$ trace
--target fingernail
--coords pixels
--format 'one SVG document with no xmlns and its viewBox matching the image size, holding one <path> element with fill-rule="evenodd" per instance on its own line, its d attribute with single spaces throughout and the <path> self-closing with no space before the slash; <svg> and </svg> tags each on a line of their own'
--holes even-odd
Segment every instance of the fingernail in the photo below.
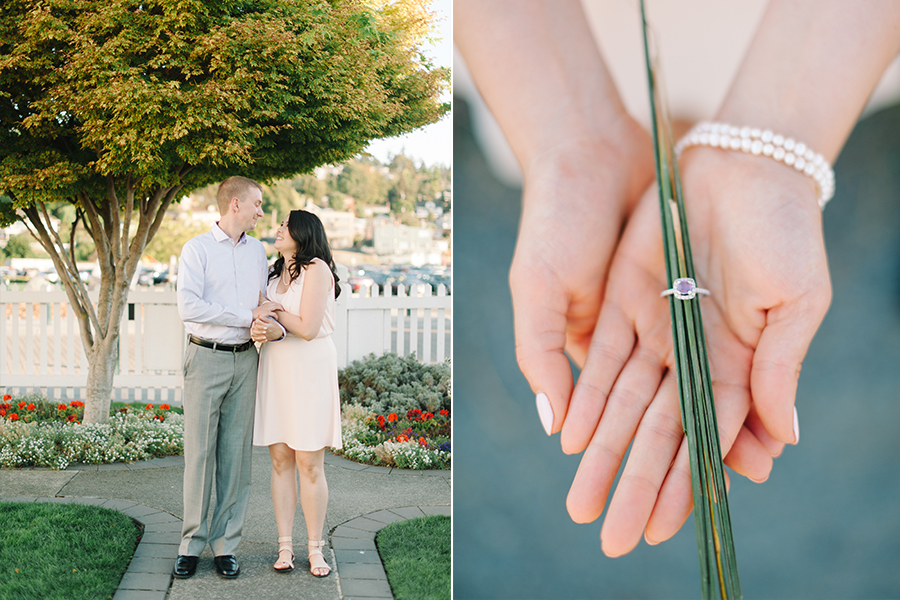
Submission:
<svg viewBox="0 0 900 600">
<path fill-rule="evenodd" d="M 793 444 L 797 444 L 799 441 L 799 429 L 798 416 L 797 411 L 795 406 L 793 412 L 793 427 L 795 440 Z"/>
<path fill-rule="evenodd" d="M 546 394 L 541 392 L 536 395 L 536 403 L 541 423 L 548 436 L 551 435 L 553 420 L 553 412 L 548 398 Z"/>
</svg>

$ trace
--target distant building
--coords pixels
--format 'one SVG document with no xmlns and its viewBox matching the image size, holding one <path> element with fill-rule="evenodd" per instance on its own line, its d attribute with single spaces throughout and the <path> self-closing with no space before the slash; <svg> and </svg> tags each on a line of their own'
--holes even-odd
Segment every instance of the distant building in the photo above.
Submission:
<svg viewBox="0 0 900 600">
<path fill-rule="evenodd" d="M 325 180 L 331 177 L 335 177 L 343 171 L 345 165 L 322 165 L 314 168 L 313 173 L 316 178 L 320 180 Z"/>
<path fill-rule="evenodd" d="M 309 201 L 303 209 L 317 215 L 322 222 L 331 248 L 336 249 L 349 248 L 353 246 L 356 236 L 365 234 L 365 220 L 357 218 L 353 212 L 337 211 L 331 208 L 320 207 Z"/>
<path fill-rule="evenodd" d="M 446 233 L 450 233 L 452 226 L 452 212 L 448 211 L 440 216 L 435 221 L 435 225 L 441 230 Z"/>
<path fill-rule="evenodd" d="M 442 256 L 449 248 L 449 241 L 441 239 L 434 239 L 435 230 L 431 228 L 419 227 L 413 227 L 405 225 L 379 223 L 374 226 L 373 242 L 375 253 L 379 255 L 393 257 L 395 262 L 403 262 L 419 266 L 426 264 L 442 264 Z"/>
<path fill-rule="evenodd" d="M 416 216 L 421 219 L 435 218 L 440 217 L 443 213 L 443 207 L 439 206 L 433 201 L 422 202 L 416 204 Z"/>
<path fill-rule="evenodd" d="M 372 217 L 378 215 L 390 215 L 390 207 L 387 205 L 368 205 L 363 207 L 362 208 L 362 213 L 367 217 Z"/>
</svg>

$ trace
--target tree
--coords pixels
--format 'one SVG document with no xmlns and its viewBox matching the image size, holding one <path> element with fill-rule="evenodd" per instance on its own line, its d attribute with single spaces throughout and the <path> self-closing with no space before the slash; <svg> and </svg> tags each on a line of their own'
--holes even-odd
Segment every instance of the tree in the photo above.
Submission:
<svg viewBox="0 0 900 600">
<path fill-rule="evenodd" d="M 312 199 L 314 203 L 319 204 L 323 196 L 327 194 L 328 187 L 325 181 L 321 180 L 313 174 L 303 174 L 295 177 L 291 180 L 291 184 L 296 191 L 303 196 L 306 196 Z"/>
<path fill-rule="evenodd" d="M 421 55 L 419 44 L 429 30 L 432 16 L 420 0 L 68 0 L 4 0 L 0 5 L 0 195 L 0 226 L 22 219 L 52 258 L 79 321 L 81 338 L 89 362 L 85 421 L 100 422 L 107 420 L 121 318 L 137 263 L 160 226 L 168 207 L 189 191 L 239 174 L 263 181 L 292 176 L 324 163 L 336 164 L 361 151 L 371 139 L 401 134 L 440 119 L 450 108 L 436 100 L 449 80 L 448 70 L 433 68 Z M 92 303 L 77 274 L 70 240 L 81 226 L 94 241 L 101 272 L 98 301 Z M 61 200 L 75 206 L 77 216 L 67 231 L 55 231 L 50 224 L 48 205 Z"/>
<path fill-rule="evenodd" d="M 394 157 L 390 165 L 390 169 L 394 179 L 388 194 L 392 213 L 399 214 L 405 212 L 414 212 L 417 199 L 419 182 L 415 165 L 412 160 L 401 154 Z"/>
<path fill-rule="evenodd" d="M 337 178 L 337 184 L 338 190 L 352 197 L 361 205 L 384 204 L 387 198 L 388 181 L 379 170 L 377 161 L 354 160 L 347 163 Z"/>
<path fill-rule="evenodd" d="M 0 258 L 30 258 L 35 256 L 35 252 L 31 249 L 31 237 L 26 234 L 17 234 L 9 237 L 6 244 L 5 248 L 0 248 Z"/>
<path fill-rule="evenodd" d="M 274 221 L 276 228 L 291 210 L 302 208 L 305 204 L 301 196 L 291 184 L 289 180 L 280 180 L 268 186 L 263 189 L 263 202 L 262 207 L 264 212 L 269 215 L 274 214 Z M 268 220 L 264 225 L 264 228 L 270 226 Z"/>
</svg>

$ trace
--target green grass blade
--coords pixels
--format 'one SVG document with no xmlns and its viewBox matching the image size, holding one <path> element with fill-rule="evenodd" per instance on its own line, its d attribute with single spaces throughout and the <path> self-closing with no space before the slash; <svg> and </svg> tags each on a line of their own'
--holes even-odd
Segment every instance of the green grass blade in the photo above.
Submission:
<svg viewBox="0 0 900 600">
<path fill-rule="evenodd" d="M 701 576 L 701 592 L 704 600 L 737 600 L 742 598 L 738 574 L 712 388 L 707 348 L 698 297 L 691 300 L 679 300 L 674 295 L 669 298 L 683 428 L 688 441 L 696 528 Z M 642 0 L 641 7 L 646 67 L 651 107 L 652 127 L 666 269 L 670 288 L 677 278 L 689 277 L 696 280 L 679 173 L 663 95 L 657 77 L 659 72 L 650 45 L 650 35 Z"/>
</svg>

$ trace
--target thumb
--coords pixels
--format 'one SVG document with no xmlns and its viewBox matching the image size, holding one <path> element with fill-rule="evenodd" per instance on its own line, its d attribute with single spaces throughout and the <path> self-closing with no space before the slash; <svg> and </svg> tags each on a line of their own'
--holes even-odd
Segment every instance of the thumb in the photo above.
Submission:
<svg viewBox="0 0 900 600">
<path fill-rule="evenodd" d="M 766 323 L 754 354 L 750 377 L 751 395 L 759 418 L 771 436 L 781 442 L 795 444 L 800 439 L 794 406 L 798 380 L 802 363 L 810 343 L 826 312 L 830 301 L 830 288 L 823 294 L 810 295 L 769 310 L 766 317 Z"/>
<path fill-rule="evenodd" d="M 554 277 L 537 275 L 534 269 L 522 269 L 515 260 L 509 274 L 513 302 L 517 359 L 519 367 L 536 394 L 535 400 L 539 418 L 548 436 L 557 432 L 562 428 L 573 387 L 573 377 L 569 360 L 565 353 L 567 319 L 566 314 L 569 300 L 561 285 Z"/>
</svg>

